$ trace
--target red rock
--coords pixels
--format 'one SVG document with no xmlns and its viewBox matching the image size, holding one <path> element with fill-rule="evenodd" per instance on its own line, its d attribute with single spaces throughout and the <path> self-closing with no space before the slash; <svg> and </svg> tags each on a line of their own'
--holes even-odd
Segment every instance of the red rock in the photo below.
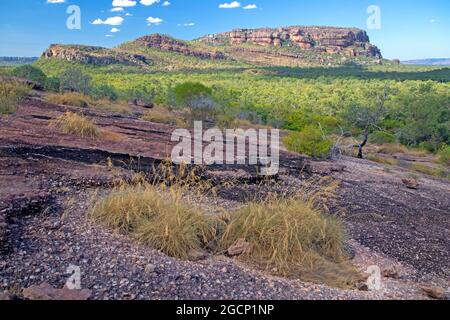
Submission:
<svg viewBox="0 0 450 320">
<path fill-rule="evenodd" d="M 445 290 L 442 288 L 431 286 L 423 285 L 425 286 L 421 286 L 422 291 L 429 297 L 434 299 L 441 300 L 445 298 Z"/>
<path fill-rule="evenodd" d="M 23 290 L 23 294 L 24 298 L 31 300 L 56 300 L 69 301 L 73 300 L 77 301 L 88 300 L 92 294 L 91 290 L 86 289 L 80 290 L 71 290 L 65 287 L 61 289 L 57 289 L 48 284 L 49 283 L 44 283 L 37 286 L 32 286 Z"/>
</svg>

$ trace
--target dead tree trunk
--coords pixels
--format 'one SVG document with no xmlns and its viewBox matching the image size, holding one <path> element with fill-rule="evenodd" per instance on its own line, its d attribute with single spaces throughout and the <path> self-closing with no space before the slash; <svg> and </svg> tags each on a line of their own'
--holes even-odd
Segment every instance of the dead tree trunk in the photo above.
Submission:
<svg viewBox="0 0 450 320">
<path fill-rule="evenodd" d="M 363 159 L 364 158 L 363 153 L 363 148 L 367 145 L 369 136 L 369 130 L 370 129 L 366 128 L 364 134 L 364 140 L 358 147 L 358 157 L 359 159 Z"/>
</svg>

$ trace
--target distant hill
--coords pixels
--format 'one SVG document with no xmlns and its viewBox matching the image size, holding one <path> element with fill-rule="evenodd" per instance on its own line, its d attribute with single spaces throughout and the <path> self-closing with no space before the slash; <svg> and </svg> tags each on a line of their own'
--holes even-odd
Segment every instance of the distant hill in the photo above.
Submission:
<svg viewBox="0 0 450 320">
<path fill-rule="evenodd" d="M 383 63 L 381 52 L 377 47 L 371 44 L 368 35 L 364 30 L 353 28 L 323 27 L 309 27 L 295 26 L 272 29 L 238 29 L 228 32 L 217 34 L 211 34 L 192 41 L 182 41 L 166 35 L 153 34 L 122 44 L 116 48 L 110 49 L 77 45 L 51 45 L 42 56 L 42 60 L 55 59 L 100 66 L 117 65 L 148 71 L 155 70 L 173 70 L 194 67 L 198 68 L 227 67 L 239 65 L 254 66 L 287 66 L 291 67 L 310 66 L 334 66 L 351 64 L 362 65 L 374 65 Z"/>
<path fill-rule="evenodd" d="M 0 57 L 0 66 L 14 66 L 27 64 L 31 64 L 38 60 L 38 58 L 36 57 Z"/>
<path fill-rule="evenodd" d="M 426 59 L 416 60 L 402 61 L 402 64 L 411 65 L 426 65 L 437 66 L 450 65 L 450 58 L 444 58 L 440 59 Z"/>
</svg>

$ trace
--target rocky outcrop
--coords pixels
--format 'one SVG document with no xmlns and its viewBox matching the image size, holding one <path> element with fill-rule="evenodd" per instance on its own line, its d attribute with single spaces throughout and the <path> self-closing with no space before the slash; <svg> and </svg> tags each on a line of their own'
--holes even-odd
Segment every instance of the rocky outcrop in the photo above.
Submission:
<svg viewBox="0 0 450 320">
<path fill-rule="evenodd" d="M 308 27 L 297 26 L 293 27 L 286 27 L 275 29 L 266 28 L 260 29 L 237 29 L 227 33 L 209 35 L 198 40 L 200 42 L 216 45 L 221 44 L 228 44 L 232 46 L 240 45 L 248 43 L 265 46 L 286 47 L 298 47 L 305 50 L 314 50 L 331 54 L 340 54 L 348 56 L 364 56 L 381 58 L 381 53 L 379 49 L 371 44 L 368 35 L 364 30 L 353 28 L 321 27 Z"/>
<path fill-rule="evenodd" d="M 113 50 L 100 47 L 73 45 L 52 45 L 43 53 L 42 58 L 55 58 L 70 61 L 79 62 L 85 64 L 91 64 L 99 66 L 103 66 L 117 64 L 121 64 L 139 66 L 147 66 L 152 64 L 152 61 L 142 55 L 126 53 L 118 50 Z"/>
<path fill-rule="evenodd" d="M 151 35 L 142 37 L 134 41 L 134 44 L 145 47 L 154 48 L 166 51 L 174 52 L 182 54 L 186 56 L 193 56 L 198 58 L 216 60 L 226 59 L 223 53 L 219 51 L 211 50 L 210 51 L 192 47 L 192 45 L 182 41 L 166 36 L 158 34 L 153 34 Z"/>
</svg>

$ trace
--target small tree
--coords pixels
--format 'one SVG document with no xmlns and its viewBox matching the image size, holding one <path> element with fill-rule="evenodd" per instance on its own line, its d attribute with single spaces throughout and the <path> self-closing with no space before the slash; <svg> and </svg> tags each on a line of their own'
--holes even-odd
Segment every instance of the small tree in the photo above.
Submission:
<svg viewBox="0 0 450 320">
<path fill-rule="evenodd" d="M 25 78 L 32 81 L 36 82 L 42 85 L 44 85 L 46 81 L 47 77 L 44 72 L 40 69 L 31 65 L 25 65 L 14 68 L 11 72 L 11 75 L 16 77 Z"/>
<path fill-rule="evenodd" d="M 189 110 L 191 121 L 200 120 L 213 120 L 216 114 L 217 109 L 217 105 L 212 97 L 212 89 L 207 87 L 200 83 L 192 82 L 186 82 L 176 86 L 174 89 L 174 94 L 177 105 L 181 107 L 187 107 Z"/>
<path fill-rule="evenodd" d="M 369 140 L 370 133 L 375 129 L 380 129 L 378 126 L 379 123 L 383 118 L 386 112 L 385 104 L 389 96 L 389 88 L 385 87 L 382 93 L 376 95 L 375 99 L 376 103 L 372 105 L 365 106 L 355 105 L 351 106 L 344 114 L 344 118 L 350 125 L 362 130 L 363 137 L 363 141 L 358 145 L 358 158 L 363 159 L 363 149 L 367 144 Z"/>
<path fill-rule="evenodd" d="M 89 94 L 91 87 L 91 80 L 90 76 L 83 74 L 82 70 L 78 68 L 71 68 L 64 71 L 60 76 L 60 92 L 68 91 L 77 92 L 85 94 Z"/>
</svg>

